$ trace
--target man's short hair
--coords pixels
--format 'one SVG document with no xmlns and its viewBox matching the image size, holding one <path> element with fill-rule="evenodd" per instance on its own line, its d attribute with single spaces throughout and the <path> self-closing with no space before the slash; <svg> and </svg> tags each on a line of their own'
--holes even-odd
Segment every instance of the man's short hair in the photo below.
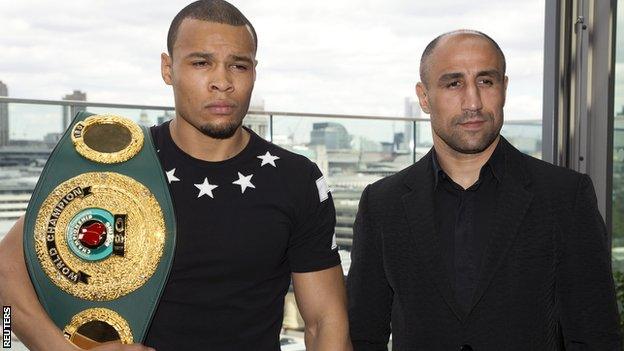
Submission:
<svg viewBox="0 0 624 351">
<path fill-rule="evenodd" d="M 222 0 L 200 0 L 192 3 L 183 8 L 174 18 L 171 23 L 168 33 L 167 40 L 167 47 L 169 55 L 172 56 L 173 48 L 177 35 L 179 27 L 182 21 L 187 18 L 236 26 L 248 26 L 252 35 L 254 43 L 254 52 L 257 51 L 257 36 L 254 28 L 250 21 L 234 6 L 226 1 Z"/>
<path fill-rule="evenodd" d="M 429 84 L 426 80 L 426 76 L 428 72 L 429 68 L 429 59 L 431 55 L 432 55 L 440 40 L 445 37 L 451 35 L 460 34 L 464 34 L 473 35 L 481 37 L 485 39 L 492 45 L 499 55 L 502 61 L 503 75 L 505 74 L 506 68 L 506 61 L 505 56 L 499 45 L 492 38 L 486 34 L 482 32 L 475 30 L 464 29 L 460 29 L 441 34 L 430 42 L 425 48 L 421 57 L 420 64 L 420 79 L 422 83 Z"/>
</svg>

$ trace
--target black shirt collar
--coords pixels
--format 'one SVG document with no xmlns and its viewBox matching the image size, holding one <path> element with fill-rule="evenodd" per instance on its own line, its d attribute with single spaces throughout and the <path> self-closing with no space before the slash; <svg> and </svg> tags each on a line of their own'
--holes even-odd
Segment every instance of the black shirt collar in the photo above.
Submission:
<svg viewBox="0 0 624 351">
<path fill-rule="evenodd" d="M 479 179 L 481 179 L 484 172 L 490 170 L 497 182 L 501 183 L 504 174 L 505 160 L 505 151 L 502 144 L 502 140 L 499 139 L 498 143 L 490 158 L 481 169 Z M 434 189 L 437 188 L 440 178 L 444 178 L 448 177 L 444 171 L 440 166 L 438 162 L 436 153 L 434 147 L 432 154 L 432 159 L 434 182 Z"/>
</svg>

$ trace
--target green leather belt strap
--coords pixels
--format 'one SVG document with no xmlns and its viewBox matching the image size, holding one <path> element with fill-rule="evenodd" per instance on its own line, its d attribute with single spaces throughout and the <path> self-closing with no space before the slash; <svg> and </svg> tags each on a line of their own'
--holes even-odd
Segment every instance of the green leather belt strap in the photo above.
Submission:
<svg viewBox="0 0 624 351">
<path fill-rule="evenodd" d="M 175 221 L 173 205 L 149 130 L 121 117 L 80 112 L 76 116 L 47 161 L 28 206 L 24 228 L 24 249 L 27 268 L 41 303 L 54 322 L 73 343 L 88 348 L 101 342 L 116 340 L 126 343 L 143 341 L 163 290 L 173 261 L 175 242 Z"/>
</svg>

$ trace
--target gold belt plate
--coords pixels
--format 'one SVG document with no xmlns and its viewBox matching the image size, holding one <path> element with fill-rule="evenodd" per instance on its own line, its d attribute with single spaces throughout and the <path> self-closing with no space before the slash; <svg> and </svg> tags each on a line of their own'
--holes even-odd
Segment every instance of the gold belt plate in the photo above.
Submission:
<svg viewBox="0 0 624 351">
<path fill-rule="evenodd" d="M 124 162 L 135 156 L 142 148 L 144 141 L 143 133 L 140 127 L 133 121 L 124 117 L 108 114 L 94 115 L 76 123 L 72 129 L 71 136 L 72 141 L 77 152 L 84 157 L 95 162 L 108 164 Z"/>
<path fill-rule="evenodd" d="M 155 272 L 163 254 L 166 230 L 162 209 L 155 197 L 147 187 L 130 177 L 115 172 L 91 172 L 76 176 L 58 185 L 43 202 L 36 219 L 34 235 L 36 253 L 43 270 L 56 286 L 68 293 L 79 298 L 94 301 L 106 301 L 116 299 L 128 294 L 142 286 Z M 77 236 L 90 234 L 84 227 L 88 222 L 90 209 L 97 209 L 104 213 L 115 214 L 115 223 L 93 224 L 103 234 L 102 245 L 113 245 L 117 252 L 92 259 L 88 254 L 92 250 L 83 246 L 83 238 L 79 241 Z M 117 221 L 119 216 L 124 218 L 123 228 Z M 112 240 L 107 235 L 115 235 Z"/>
</svg>

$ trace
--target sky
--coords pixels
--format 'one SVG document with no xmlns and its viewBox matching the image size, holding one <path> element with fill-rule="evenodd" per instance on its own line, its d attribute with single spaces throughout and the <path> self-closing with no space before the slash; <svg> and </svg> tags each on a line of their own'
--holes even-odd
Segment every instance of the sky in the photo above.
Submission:
<svg viewBox="0 0 624 351">
<path fill-rule="evenodd" d="M 264 103 L 265 110 L 314 113 L 403 116 L 405 97 L 415 98 L 414 86 L 418 79 L 419 57 L 427 43 L 439 34 L 453 29 L 468 28 L 485 31 L 497 41 L 507 56 L 509 83 L 506 115 L 507 119 L 541 119 L 544 0 L 421 1 L 409 0 L 328 0 L 304 1 L 272 0 L 231 0 L 254 24 L 259 39 L 257 78 L 252 100 L 255 104 Z M 76 89 L 87 91 L 88 101 L 156 105 L 174 105 L 171 89 L 163 83 L 160 74 L 160 53 L 166 50 L 166 34 L 171 20 L 189 1 L 173 1 L 159 2 L 139 0 L 120 1 L 108 0 L 70 1 L 0 0 L 0 21 L 2 28 L 0 39 L 0 80 L 7 84 L 12 97 L 56 100 Z"/>
</svg>

